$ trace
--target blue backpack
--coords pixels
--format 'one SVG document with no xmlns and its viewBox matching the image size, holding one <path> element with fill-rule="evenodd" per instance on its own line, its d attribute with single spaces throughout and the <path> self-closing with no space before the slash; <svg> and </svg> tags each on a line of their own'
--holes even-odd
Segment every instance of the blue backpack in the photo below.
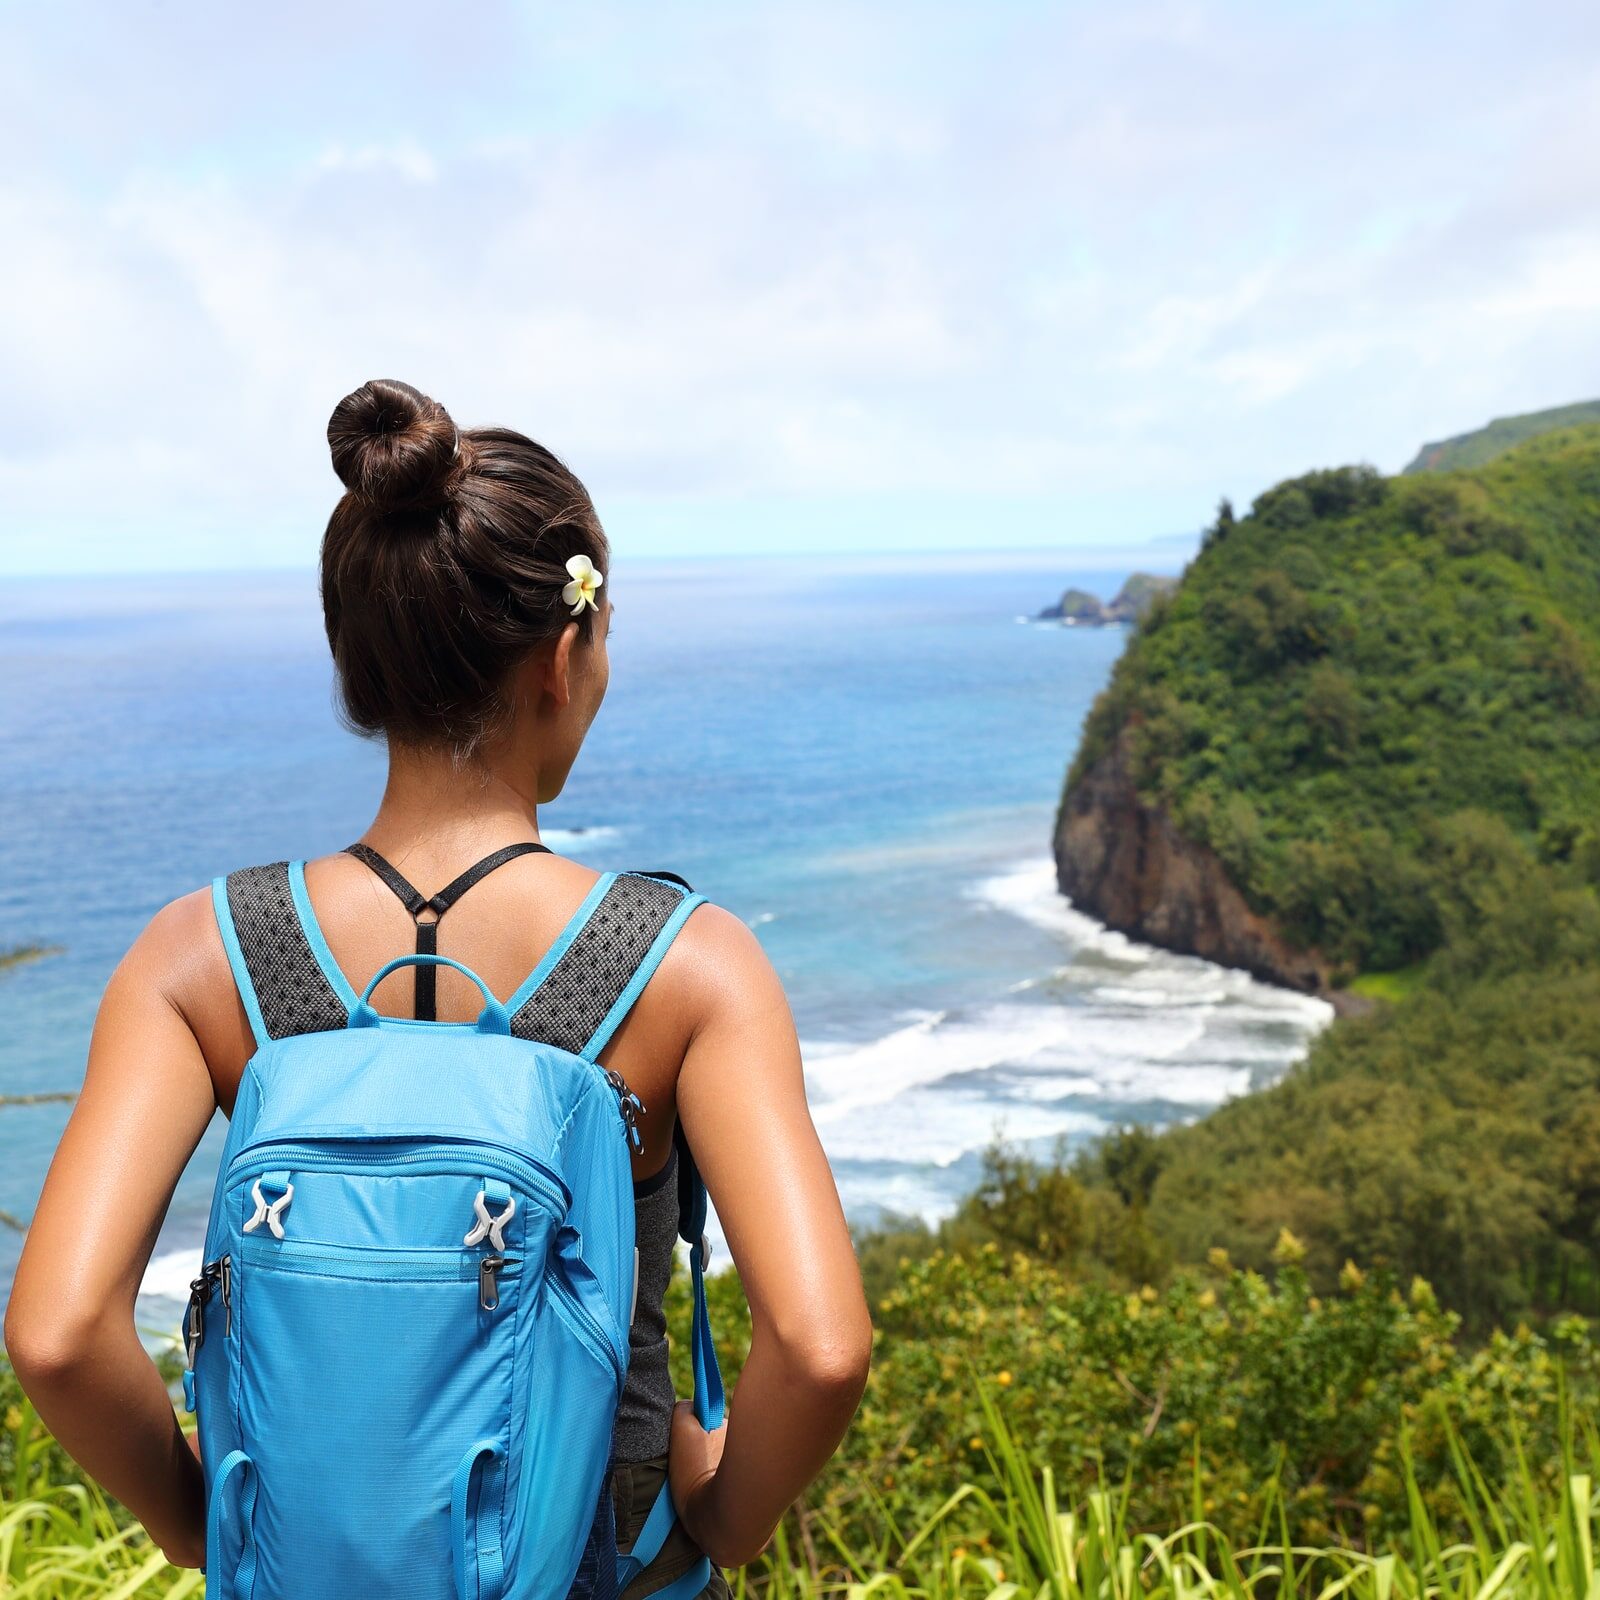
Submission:
<svg viewBox="0 0 1600 1600">
<path fill-rule="evenodd" d="M 210 1600 L 559 1600 L 573 1593 L 613 1600 L 659 1549 L 675 1517 L 666 1487 L 629 1554 L 617 1553 L 609 1484 L 612 1434 L 627 1367 L 637 1268 L 630 1149 L 639 1102 L 596 1059 L 700 897 L 666 875 L 605 873 L 539 968 L 505 1004 L 463 964 L 426 951 L 389 961 L 357 997 L 333 961 L 306 896 L 301 861 L 238 872 L 213 883 L 215 912 L 258 1047 L 243 1074 L 214 1192 L 202 1266 L 185 1319 L 187 1404 L 197 1415 L 207 1499 L 206 1570 Z M 694 1408 L 703 1427 L 720 1426 L 725 1401 L 704 1298 L 706 1193 L 680 1140 L 680 1232 L 692 1243 Z M 406 966 L 451 966 L 477 984 L 485 1005 L 473 1024 L 387 1017 L 369 1003 L 383 977 Z M 614 979 L 592 1031 L 566 955 L 578 940 Z M 518 1034 L 512 1021 L 540 1008 L 588 1031 L 577 1049 Z M 662 1595 L 689 1600 L 712 1575 L 705 1559 Z M 284 911 L 290 933 L 266 935 L 263 911 Z"/>
</svg>

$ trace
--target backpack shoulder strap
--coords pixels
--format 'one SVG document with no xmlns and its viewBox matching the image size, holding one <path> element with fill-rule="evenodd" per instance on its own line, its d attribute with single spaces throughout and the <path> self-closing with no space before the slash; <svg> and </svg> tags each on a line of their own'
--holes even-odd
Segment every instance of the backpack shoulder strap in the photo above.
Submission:
<svg viewBox="0 0 1600 1600">
<path fill-rule="evenodd" d="M 693 892 L 683 880 L 667 874 L 624 871 L 597 883 L 595 892 L 563 934 L 560 950 L 530 995 L 512 1011 L 512 1032 L 520 1037 L 542 1040 L 594 1061 L 626 1015 L 691 911 L 706 898 Z"/>
<path fill-rule="evenodd" d="M 276 1038 L 343 1027 L 348 1019 L 348 1005 L 336 992 L 309 941 L 294 895 L 289 862 L 280 861 L 237 870 L 212 881 L 213 907 L 235 981 L 258 1047 Z"/>
</svg>

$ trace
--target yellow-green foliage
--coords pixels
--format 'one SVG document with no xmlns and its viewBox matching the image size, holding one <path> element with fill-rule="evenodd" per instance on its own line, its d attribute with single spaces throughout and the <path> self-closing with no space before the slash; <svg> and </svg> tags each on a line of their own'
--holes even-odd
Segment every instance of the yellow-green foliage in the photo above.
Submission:
<svg viewBox="0 0 1600 1600">
<path fill-rule="evenodd" d="M 0 1595 L 9 1600 L 124 1600 L 164 1597 L 168 1600 L 204 1592 L 200 1573 L 172 1568 L 136 1523 L 95 1485 L 88 1482 L 51 1437 L 20 1390 L 8 1365 L 0 1360 Z"/>
<path fill-rule="evenodd" d="M 782 1528 L 765 1558 L 733 1580 L 737 1600 L 820 1600 L 823 1595 L 859 1600 L 881 1593 L 890 1600 L 1254 1600 L 1589 1600 L 1600 1588 L 1595 1561 L 1597 1440 L 1585 1429 L 1581 1460 L 1569 1437 L 1546 1473 L 1535 1473 L 1524 1455 L 1503 1487 L 1493 1489 L 1459 1441 L 1449 1435 L 1460 1537 L 1432 1511 L 1405 1439 L 1397 1458 L 1407 1512 L 1387 1544 L 1297 1544 L 1273 1480 L 1259 1489 L 1261 1520 L 1253 1535 L 1232 1536 L 1206 1510 L 1198 1477 L 1188 1511 L 1160 1531 L 1141 1531 L 1132 1519 L 1130 1490 L 1102 1480 L 1080 1495 L 1067 1494 L 1053 1468 L 1037 1466 L 1008 1396 L 979 1380 L 971 1388 L 980 1431 L 972 1459 L 983 1471 L 956 1482 L 928 1517 L 903 1531 L 885 1517 L 875 1538 L 852 1546 L 827 1517 L 815 1517 L 797 1538 Z M 11 1600 L 119 1600 L 192 1595 L 204 1591 L 200 1575 L 167 1567 L 138 1530 L 121 1526 L 111 1507 L 92 1489 L 68 1483 L 0 1497 L 0 1594 Z M 3 1418 L 14 1461 L 41 1439 L 25 1408 L 13 1406 Z"/>
<path fill-rule="evenodd" d="M 994 1245 L 907 1260 L 873 1309 L 878 1332 L 868 1392 L 845 1445 L 789 1524 L 792 1546 L 817 1550 L 826 1527 L 850 1550 L 888 1550 L 886 1530 L 919 1527 L 963 1479 L 995 1492 L 979 1381 L 999 1395 L 1029 1461 L 1052 1470 L 1061 1496 L 1077 1501 L 1105 1481 L 1122 1489 L 1127 1526 L 1142 1533 L 1171 1529 L 1198 1509 L 1232 1540 L 1249 1540 L 1270 1512 L 1298 1543 L 1362 1542 L 1398 1538 L 1413 1517 L 1412 1485 L 1427 1513 L 1452 1535 L 1469 1532 L 1452 1438 L 1463 1440 L 1488 1482 L 1501 1487 L 1516 1476 L 1515 1439 L 1531 1452 L 1541 1493 L 1559 1488 L 1564 1389 L 1590 1402 L 1600 1387 L 1600 1361 L 1583 1320 L 1570 1317 L 1541 1335 L 1525 1328 L 1498 1333 L 1470 1352 L 1457 1343 L 1457 1323 L 1424 1283 L 1397 1284 L 1383 1274 L 1346 1267 L 1330 1294 L 1314 1294 L 1302 1269 L 1300 1242 L 1287 1234 L 1279 1241 L 1273 1280 L 1218 1259 L 1161 1287 L 1074 1281 L 1047 1260 Z M 730 1274 L 712 1281 L 718 1332 L 743 1327 L 737 1280 Z M 724 1339 L 731 1374 L 744 1353 L 738 1337 Z M 1402 1433 L 1410 1433 L 1410 1487 L 1401 1456 Z M 681 1287 L 675 1289 L 674 1315 L 688 1311 Z"/>
</svg>

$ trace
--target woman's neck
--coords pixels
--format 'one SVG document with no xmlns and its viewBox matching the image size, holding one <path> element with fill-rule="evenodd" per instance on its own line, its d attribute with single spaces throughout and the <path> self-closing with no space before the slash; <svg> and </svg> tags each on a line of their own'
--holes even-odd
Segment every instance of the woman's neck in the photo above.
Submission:
<svg viewBox="0 0 1600 1600">
<path fill-rule="evenodd" d="M 539 839 L 535 782 L 528 775 L 508 773 L 492 758 L 459 765 L 446 754 L 392 746 L 385 791 L 374 819 L 361 837 L 391 862 L 407 856 L 425 877 L 435 876 L 434 867 L 448 876 L 505 844 Z"/>
</svg>

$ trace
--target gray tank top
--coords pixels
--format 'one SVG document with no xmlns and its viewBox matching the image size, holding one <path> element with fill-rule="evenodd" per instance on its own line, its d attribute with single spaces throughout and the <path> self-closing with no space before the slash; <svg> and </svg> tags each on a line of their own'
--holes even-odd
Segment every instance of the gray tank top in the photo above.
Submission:
<svg viewBox="0 0 1600 1600">
<path fill-rule="evenodd" d="M 639 964 L 690 892 L 682 883 L 643 873 L 618 873 L 599 883 L 556 941 L 557 959 L 540 963 L 544 974 L 512 1014 L 512 1033 L 580 1053 L 612 1012 Z M 226 879 L 228 909 L 267 1033 L 272 1038 L 345 1027 L 354 994 L 334 962 L 307 900 L 297 904 L 288 861 L 237 870 Z M 678 1155 L 675 1141 L 664 1168 L 633 1186 L 639 1283 L 630 1335 L 630 1362 L 614 1432 L 613 1453 L 618 1462 L 635 1463 L 667 1454 L 674 1394 L 670 1376 L 664 1303 L 679 1228 Z"/>
</svg>

